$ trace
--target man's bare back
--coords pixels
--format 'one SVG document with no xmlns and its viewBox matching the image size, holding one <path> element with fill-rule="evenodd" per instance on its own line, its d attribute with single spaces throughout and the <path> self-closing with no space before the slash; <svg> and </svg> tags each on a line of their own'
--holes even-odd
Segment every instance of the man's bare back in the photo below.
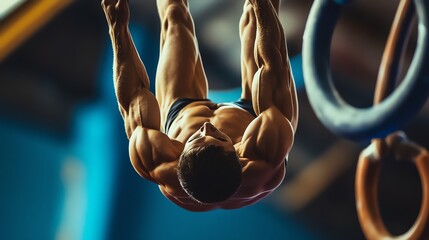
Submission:
<svg viewBox="0 0 429 240">
<path fill-rule="evenodd" d="M 283 32 L 277 17 L 279 2 L 275 0 L 270 1 L 254 0 L 245 2 L 240 25 L 240 35 L 242 42 L 242 100 L 249 104 L 255 115 L 239 106 L 232 104 L 217 104 L 207 100 L 208 85 L 196 41 L 194 28 L 187 1 L 183 0 L 157 0 L 158 10 L 162 24 L 161 33 L 161 51 L 156 82 L 156 98 L 149 91 L 149 81 L 144 67 L 134 47 L 128 28 L 129 15 L 128 0 L 104 0 L 102 4 L 109 24 L 114 53 L 115 89 L 130 144 L 129 148 L 132 165 L 141 176 L 158 184 L 162 193 L 173 202 L 186 209 L 193 211 L 205 211 L 218 208 L 230 209 L 242 207 L 256 202 L 266 196 L 279 186 L 285 175 L 285 160 L 292 146 L 297 123 L 298 111 L 295 88 L 287 54 Z M 205 160 L 193 159 L 188 163 L 187 153 L 199 151 L 208 146 L 213 146 L 226 154 L 233 152 L 236 157 L 226 161 L 227 165 L 237 163 L 241 170 L 237 187 L 232 189 L 227 197 L 216 200 L 202 201 L 190 186 L 198 183 L 186 182 L 188 177 L 196 174 L 187 172 L 183 168 L 199 164 Z M 196 99 L 177 109 L 174 107 L 184 99 Z M 229 188 L 227 178 L 222 188 Z M 177 111 L 171 120 L 171 111 Z M 228 168 L 220 170 L 227 175 Z M 218 175 L 220 183 L 224 174 Z M 231 172 L 231 179 L 237 178 Z"/>
</svg>

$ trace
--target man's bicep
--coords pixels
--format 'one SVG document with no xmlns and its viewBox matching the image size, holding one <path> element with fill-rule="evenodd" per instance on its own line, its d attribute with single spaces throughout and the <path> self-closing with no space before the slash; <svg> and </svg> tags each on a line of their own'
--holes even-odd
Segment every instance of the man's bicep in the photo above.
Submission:
<svg viewBox="0 0 429 240">
<path fill-rule="evenodd" d="M 259 114 L 274 106 L 281 112 L 283 116 L 293 123 L 292 125 L 296 128 L 298 115 L 298 105 L 295 86 L 289 63 L 283 65 L 279 64 L 276 66 L 263 66 L 255 73 L 252 88 L 252 101 L 256 113 Z"/>
<path fill-rule="evenodd" d="M 159 107 L 158 102 L 153 94 L 149 90 L 145 89 L 139 89 L 135 94 L 135 96 L 129 104 L 125 111 L 125 107 L 120 105 L 121 113 L 124 119 L 126 131 L 129 139 L 135 128 L 139 126 L 145 128 L 157 130 L 160 130 L 160 111 Z"/>
</svg>

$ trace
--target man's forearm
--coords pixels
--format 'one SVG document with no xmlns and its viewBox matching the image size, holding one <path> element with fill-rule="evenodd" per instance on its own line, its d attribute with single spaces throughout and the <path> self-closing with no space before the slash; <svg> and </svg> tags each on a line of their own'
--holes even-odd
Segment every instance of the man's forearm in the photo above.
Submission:
<svg viewBox="0 0 429 240">
<path fill-rule="evenodd" d="M 141 62 L 141 60 L 136 49 L 130 32 L 128 26 L 118 26 L 110 27 L 109 25 L 109 33 L 111 40 L 113 50 L 114 54 L 114 59 L 116 64 L 121 65 L 132 63 Z"/>
<path fill-rule="evenodd" d="M 250 0 L 252 4 L 256 19 L 257 29 L 255 43 L 255 59 L 260 70 L 255 75 L 258 80 L 258 84 L 253 84 L 252 88 L 252 92 L 259 96 L 253 103 L 255 110 L 261 112 L 274 104 L 292 124 L 296 129 L 298 109 L 296 96 L 296 92 L 290 67 L 285 38 L 282 26 L 278 18 L 278 16 L 271 2 L 263 0 Z M 277 92 L 276 96 L 283 96 L 273 98 L 272 91 Z"/>
<path fill-rule="evenodd" d="M 128 0 L 102 0 L 102 7 L 104 11 L 109 28 L 109 34 L 111 39 L 114 56 L 114 63 L 113 67 L 114 73 L 114 84 L 116 95 L 121 106 L 124 111 L 128 111 L 131 101 L 135 98 L 138 91 L 143 88 L 149 88 L 149 82 L 145 68 L 138 54 L 134 44 L 128 27 L 130 16 L 129 5 Z"/>
<path fill-rule="evenodd" d="M 282 52 L 282 39 L 284 42 L 282 27 L 278 19 L 277 14 L 271 3 L 269 1 L 253 0 L 252 3 L 255 14 L 257 27 L 256 47 L 257 55 L 257 61 L 258 67 L 262 67 L 262 65 L 271 66 L 275 65 L 277 67 L 282 64 L 285 57 L 286 52 Z"/>
<path fill-rule="evenodd" d="M 109 30 L 114 56 L 113 70 L 114 72 L 114 82 L 116 94 L 119 102 L 125 108 L 127 107 L 138 89 L 143 88 L 149 89 L 149 81 L 147 77 L 146 71 L 137 51 L 128 28 L 128 26 L 110 26 Z"/>
</svg>

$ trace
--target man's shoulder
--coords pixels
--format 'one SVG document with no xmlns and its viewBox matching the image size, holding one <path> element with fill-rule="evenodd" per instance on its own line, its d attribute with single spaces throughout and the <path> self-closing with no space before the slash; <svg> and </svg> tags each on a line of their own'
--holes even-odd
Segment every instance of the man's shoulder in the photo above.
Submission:
<svg viewBox="0 0 429 240">
<path fill-rule="evenodd" d="M 285 157 L 289 152 L 293 144 L 294 138 L 294 131 L 291 122 L 280 113 L 279 110 L 273 109 L 268 109 L 263 112 L 251 123 L 243 136 L 242 143 L 242 148 L 241 150 L 244 156 L 248 155 L 254 157 L 258 157 L 262 159 L 270 159 L 277 162 L 285 158 Z"/>
</svg>

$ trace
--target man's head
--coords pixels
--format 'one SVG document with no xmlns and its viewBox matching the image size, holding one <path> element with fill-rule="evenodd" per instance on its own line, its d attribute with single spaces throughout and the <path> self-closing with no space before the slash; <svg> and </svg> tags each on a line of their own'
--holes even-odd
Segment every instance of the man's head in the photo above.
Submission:
<svg viewBox="0 0 429 240">
<path fill-rule="evenodd" d="M 198 131 L 191 136 L 185 145 L 185 148 L 180 158 L 178 169 L 178 177 L 183 188 L 191 197 L 200 202 L 205 203 L 212 203 L 224 201 L 231 197 L 237 190 L 241 182 L 241 166 L 232 142 L 228 136 L 221 132 L 209 123 L 205 123 Z"/>
</svg>

